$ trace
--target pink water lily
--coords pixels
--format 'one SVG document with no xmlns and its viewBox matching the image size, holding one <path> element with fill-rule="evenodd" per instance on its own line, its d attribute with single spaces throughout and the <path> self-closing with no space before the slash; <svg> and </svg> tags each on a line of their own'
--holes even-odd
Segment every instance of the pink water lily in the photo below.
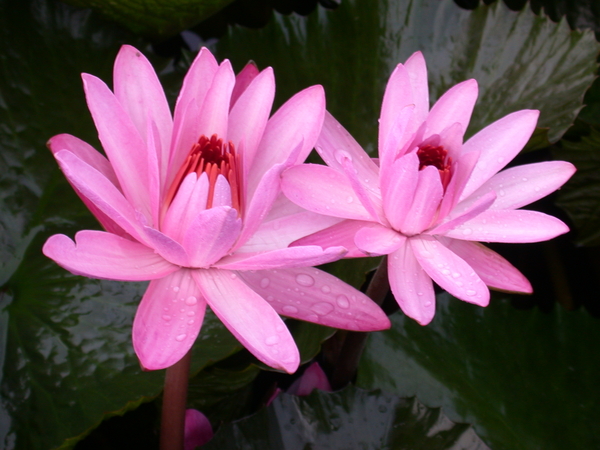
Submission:
<svg viewBox="0 0 600 450">
<path fill-rule="evenodd" d="M 328 166 L 304 165 L 293 167 L 284 173 L 282 187 L 288 198 L 308 210 L 337 217 L 341 222 L 298 241 L 294 245 L 342 245 L 350 250 L 346 256 L 388 255 L 388 270 L 391 289 L 402 310 L 421 324 L 428 324 L 435 314 L 435 298 L 432 280 L 453 295 L 465 301 L 483 306 L 489 303 L 489 287 L 501 290 L 529 293 L 533 289 L 525 277 L 501 256 L 476 241 L 493 242 L 536 242 L 550 239 L 569 230 L 559 219 L 537 212 L 518 209 L 560 188 L 575 171 L 574 165 L 561 161 L 545 162 L 515 167 L 500 172 L 524 147 L 536 126 L 538 111 L 524 110 L 509 114 L 488 126 L 463 143 L 463 137 L 471 116 L 478 93 L 476 80 L 468 80 L 450 88 L 430 110 L 426 65 L 422 54 L 417 52 L 394 70 L 385 89 L 379 124 L 379 160 L 372 160 L 352 137 L 331 115 L 327 114 L 316 148 Z"/>
<path fill-rule="evenodd" d="M 259 72 L 253 64 L 246 66 L 236 77 L 227 59 L 219 65 L 208 49 L 202 49 L 187 73 L 172 116 L 157 76 L 147 59 L 133 47 L 123 46 L 117 57 L 114 70 L 114 92 L 95 76 L 83 74 L 87 102 L 108 159 L 86 143 L 70 135 L 57 135 L 48 144 L 66 177 L 106 231 L 80 231 L 74 241 L 63 235 L 50 236 L 42 251 L 70 272 L 91 277 L 130 281 L 151 280 L 137 311 L 133 326 L 133 347 L 146 370 L 170 367 L 187 353 L 200 331 L 207 304 L 248 350 L 268 365 L 293 373 L 300 362 L 297 347 L 279 314 L 336 327 L 367 331 L 389 327 L 389 320 L 368 297 L 326 273 L 310 267 L 337 259 L 346 252 L 341 246 L 324 249 L 314 245 L 286 248 L 289 242 L 331 224 L 331 219 L 300 210 L 280 196 L 280 172 L 303 161 L 312 149 L 320 131 L 325 110 L 323 89 L 316 85 L 296 94 L 270 118 L 275 86 L 271 67 Z M 278 235 L 271 227 L 286 220 L 296 225 L 288 226 L 286 235 Z"/>
</svg>

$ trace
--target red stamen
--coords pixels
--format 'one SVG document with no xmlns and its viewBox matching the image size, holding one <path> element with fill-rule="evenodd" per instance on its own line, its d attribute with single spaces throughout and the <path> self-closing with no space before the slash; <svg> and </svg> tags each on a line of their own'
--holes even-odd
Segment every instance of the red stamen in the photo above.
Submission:
<svg viewBox="0 0 600 450">
<path fill-rule="evenodd" d="M 240 190 L 241 186 L 239 179 L 241 173 L 238 168 L 235 149 L 232 142 L 224 144 L 215 133 L 210 139 L 203 135 L 199 139 L 193 146 L 179 170 L 166 194 L 163 209 L 166 210 L 173 200 L 183 181 L 188 174 L 195 172 L 199 178 L 203 172 L 207 174 L 209 183 L 209 189 L 206 208 L 212 208 L 215 186 L 218 175 L 224 176 L 229 183 L 231 189 L 232 205 L 241 215 L 242 199 Z"/>
<path fill-rule="evenodd" d="M 451 179 L 451 170 L 452 158 L 447 156 L 447 151 L 444 147 L 440 146 L 425 145 L 425 146 L 419 148 L 417 152 L 420 163 L 419 170 L 421 170 L 428 166 L 433 166 L 438 169 L 444 190 L 446 189 Z"/>
</svg>

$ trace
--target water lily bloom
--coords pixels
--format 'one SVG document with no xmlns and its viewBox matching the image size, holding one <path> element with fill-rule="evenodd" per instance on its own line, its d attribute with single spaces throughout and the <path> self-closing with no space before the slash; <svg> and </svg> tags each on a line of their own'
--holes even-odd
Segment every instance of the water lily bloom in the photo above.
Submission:
<svg viewBox="0 0 600 450">
<path fill-rule="evenodd" d="M 266 364 L 293 373 L 299 364 L 298 349 L 279 314 L 332 326 L 364 331 L 389 327 L 389 320 L 379 308 L 364 295 L 334 277 L 311 266 L 338 259 L 346 250 L 340 246 L 325 249 L 314 245 L 286 248 L 290 241 L 323 228 L 332 219 L 303 211 L 280 197 L 280 173 L 286 168 L 302 162 L 314 146 L 321 128 L 325 109 L 323 88 L 315 85 L 293 96 L 270 118 L 275 86 L 271 67 L 259 72 L 253 64 L 246 66 L 236 77 L 228 60 L 219 64 L 207 49 L 202 49 L 186 74 L 172 117 L 163 90 L 149 61 L 133 47 L 124 45 L 117 56 L 114 69 L 114 92 L 95 76 L 83 74 L 86 99 L 107 158 L 78 138 L 66 134 L 53 137 L 48 144 L 66 177 L 106 231 L 79 231 L 73 241 L 65 235 L 54 235 L 44 244 L 43 253 L 71 272 L 91 277 L 130 281 L 151 280 L 136 313 L 132 331 L 134 348 L 144 369 L 158 369 L 171 366 L 187 353 L 200 331 L 207 304 L 245 347 Z M 284 236 L 277 234 L 273 228 L 279 223 L 290 223 Z"/>
<path fill-rule="evenodd" d="M 463 143 L 463 137 L 471 116 L 478 93 L 476 80 L 467 80 L 449 89 L 430 110 L 426 66 L 422 54 L 417 52 L 393 71 L 385 90 L 379 124 L 379 160 L 372 160 L 352 137 L 331 115 L 327 114 L 316 148 L 327 165 L 302 165 L 291 168 L 283 174 L 282 189 L 289 199 L 308 210 L 337 217 L 340 222 L 292 245 L 342 245 L 350 250 L 347 256 L 387 255 L 390 287 L 402 310 L 421 324 L 428 324 L 435 314 L 435 298 L 432 280 L 457 298 L 482 306 L 489 303 L 489 287 L 501 290 L 528 293 L 532 292 L 532 286 L 521 273 L 502 257 L 476 241 L 525 243 L 547 240 L 568 231 L 568 227 L 558 219 L 539 212 L 518 209 L 560 188 L 575 171 L 574 165 L 561 161 L 545 162 L 510 168 L 500 172 L 524 147 L 535 128 L 539 112 L 534 110 L 517 111 L 494 122 Z"/>
</svg>

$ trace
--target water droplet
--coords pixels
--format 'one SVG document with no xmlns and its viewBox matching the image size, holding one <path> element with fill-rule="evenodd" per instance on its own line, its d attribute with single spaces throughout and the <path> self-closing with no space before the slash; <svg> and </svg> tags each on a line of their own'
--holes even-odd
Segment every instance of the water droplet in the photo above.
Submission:
<svg viewBox="0 0 600 450">
<path fill-rule="evenodd" d="M 428 307 L 432 305 L 432 302 L 430 301 L 426 301 L 424 304 L 425 307 Z"/>
<path fill-rule="evenodd" d="M 450 271 L 447 269 L 443 269 L 441 272 L 443 273 L 441 274 L 448 275 L 450 274 Z"/>
<path fill-rule="evenodd" d="M 523 177 L 522 180 L 524 182 L 528 181 L 529 180 L 525 177 Z"/>
<path fill-rule="evenodd" d="M 190 319 L 188 322 L 189 325 L 190 323 L 190 325 L 194 323 L 195 322 L 194 319 Z"/>
<path fill-rule="evenodd" d="M 196 314 L 195 313 L 194 311 L 188 311 L 187 314 L 187 316 L 192 317 Z"/>
<path fill-rule="evenodd" d="M 312 276 L 305 274 L 298 274 L 296 277 L 296 281 L 299 285 L 308 287 L 314 285 L 314 279 Z"/>
<path fill-rule="evenodd" d="M 185 301 L 186 305 L 191 306 L 193 306 L 197 304 L 197 298 L 193 296 L 189 296 Z"/>
<path fill-rule="evenodd" d="M 298 310 L 296 307 L 288 305 L 287 305 L 282 308 L 282 309 L 284 313 L 291 314 L 295 314 L 299 311 Z"/>
<path fill-rule="evenodd" d="M 304 320 L 311 322 L 318 322 L 320 317 L 314 314 L 309 314 Z"/>
<path fill-rule="evenodd" d="M 268 287 L 270 283 L 270 279 L 265 277 L 260 282 L 260 287 L 262 288 L 266 288 Z"/>
<path fill-rule="evenodd" d="M 453 272 L 452 275 L 453 278 L 458 278 L 462 275 L 461 274 L 457 272 Z"/>
<path fill-rule="evenodd" d="M 348 196 L 346 200 L 347 202 L 348 203 L 352 203 L 354 200 L 352 196 Z"/>
<path fill-rule="evenodd" d="M 235 279 L 237 278 L 237 274 L 235 273 L 231 273 L 230 275 L 231 279 Z"/>
<path fill-rule="evenodd" d="M 274 299 L 274 297 L 270 295 L 266 298 L 268 299 L 266 300 L 272 302 Z"/>
<path fill-rule="evenodd" d="M 419 296 L 423 296 L 423 292 L 417 292 L 418 297 Z"/>
<path fill-rule="evenodd" d="M 463 228 L 462 234 L 466 236 L 467 235 L 468 235 L 472 234 L 472 230 L 469 228 L 465 228 L 464 230 Z"/>
<path fill-rule="evenodd" d="M 180 288 L 179 286 L 174 286 L 173 289 L 174 292 L 179 292 Z"/>
<path fill-rule="evenodd" d="M 498 196 L 503 196 L 505 195 L 505 191 L 501 189 L 502 190 L 499 190 L 498 194 L 500 195 Z"/>
<path fill-rule="evenodd" d="M 276 335 L 274 335 L 269 337 L 265 340 L 265 344 L 270 346 L 275 345 L 280 342 L 280 337 Z"/>
<path fill-rule="evenodd" d="M 476 291 L 474 290 L 468 290 L 467 289 L 466 294 L 470 296 L 474 296 L 476 293 Z"/>
<path fill-rule="evenodd" d="M 276 325 L 276 331 L 279 332 L 283 332 L 285 328 L 285 326 L 281 324 L 277 324 L 279 325 Z"/>
<path fill-rule="evenodd" d="M 179 342 L 182 342 L 187 336 L 187 334 L 182 334 L 177 336 L 176 336 L 175 340 Z"/>
<path fill-rule="evenodd" d="M 349 306 L 349 301 L 348 299 L 344 294 L 340 295 L 336 298 L 336 302 L 340 308 L 348 308 Z"/>
<path fill-rule="evenodd" d="M 168 315 L 164 315 L 163 314 L 162 319 L 166 321 L 170 321 L 172 318 L 172 317 Z"/>
<path fill-rule="evenodd" d="M 321 287 L 321 291 L 326 294 L 330 293 L 331 291 L 330 287 L 326 285 L 324 285 Z"/>
<path fill-rule="evenodd" d="M 334 310 L 334 306 L 329 303 L 321 302 L 320 302 L 313 305 L 312 305 L 310 309 L 314 312 L 320 315 L 326 315 L 333 311 Z"/>
</svg>

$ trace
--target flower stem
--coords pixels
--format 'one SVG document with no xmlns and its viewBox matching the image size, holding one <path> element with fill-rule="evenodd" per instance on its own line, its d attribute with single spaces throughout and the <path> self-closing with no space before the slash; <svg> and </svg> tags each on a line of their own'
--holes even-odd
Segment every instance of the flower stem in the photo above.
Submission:
<svg viewBox="0 0 600 450">
<path fill-rule="evenodd" d="M 160 450 L 183 450 L 184 446 L 184 433 L 186 402 L 191 358 L 191 350 L 179 361 L 172 366 L 166 369 L 161 419 L 160 446 Z"/>
<path fill-rule="evenodd" d="M 331 385 L 334 390 L 340 389 L 350 383 L 354 377 L 369 333 L 365 332 L 348 331 L 344 338 L 337 358 L 337 362 L 333 365 L 334 369 L 331 378 Z M 366 295 L 372 299 L 380 307 L 389 291 L 389 286 L 387 264 L 387 257 L 384 256 L 376 271 L 371 279 L 366 291 Z"/>
</svg>

